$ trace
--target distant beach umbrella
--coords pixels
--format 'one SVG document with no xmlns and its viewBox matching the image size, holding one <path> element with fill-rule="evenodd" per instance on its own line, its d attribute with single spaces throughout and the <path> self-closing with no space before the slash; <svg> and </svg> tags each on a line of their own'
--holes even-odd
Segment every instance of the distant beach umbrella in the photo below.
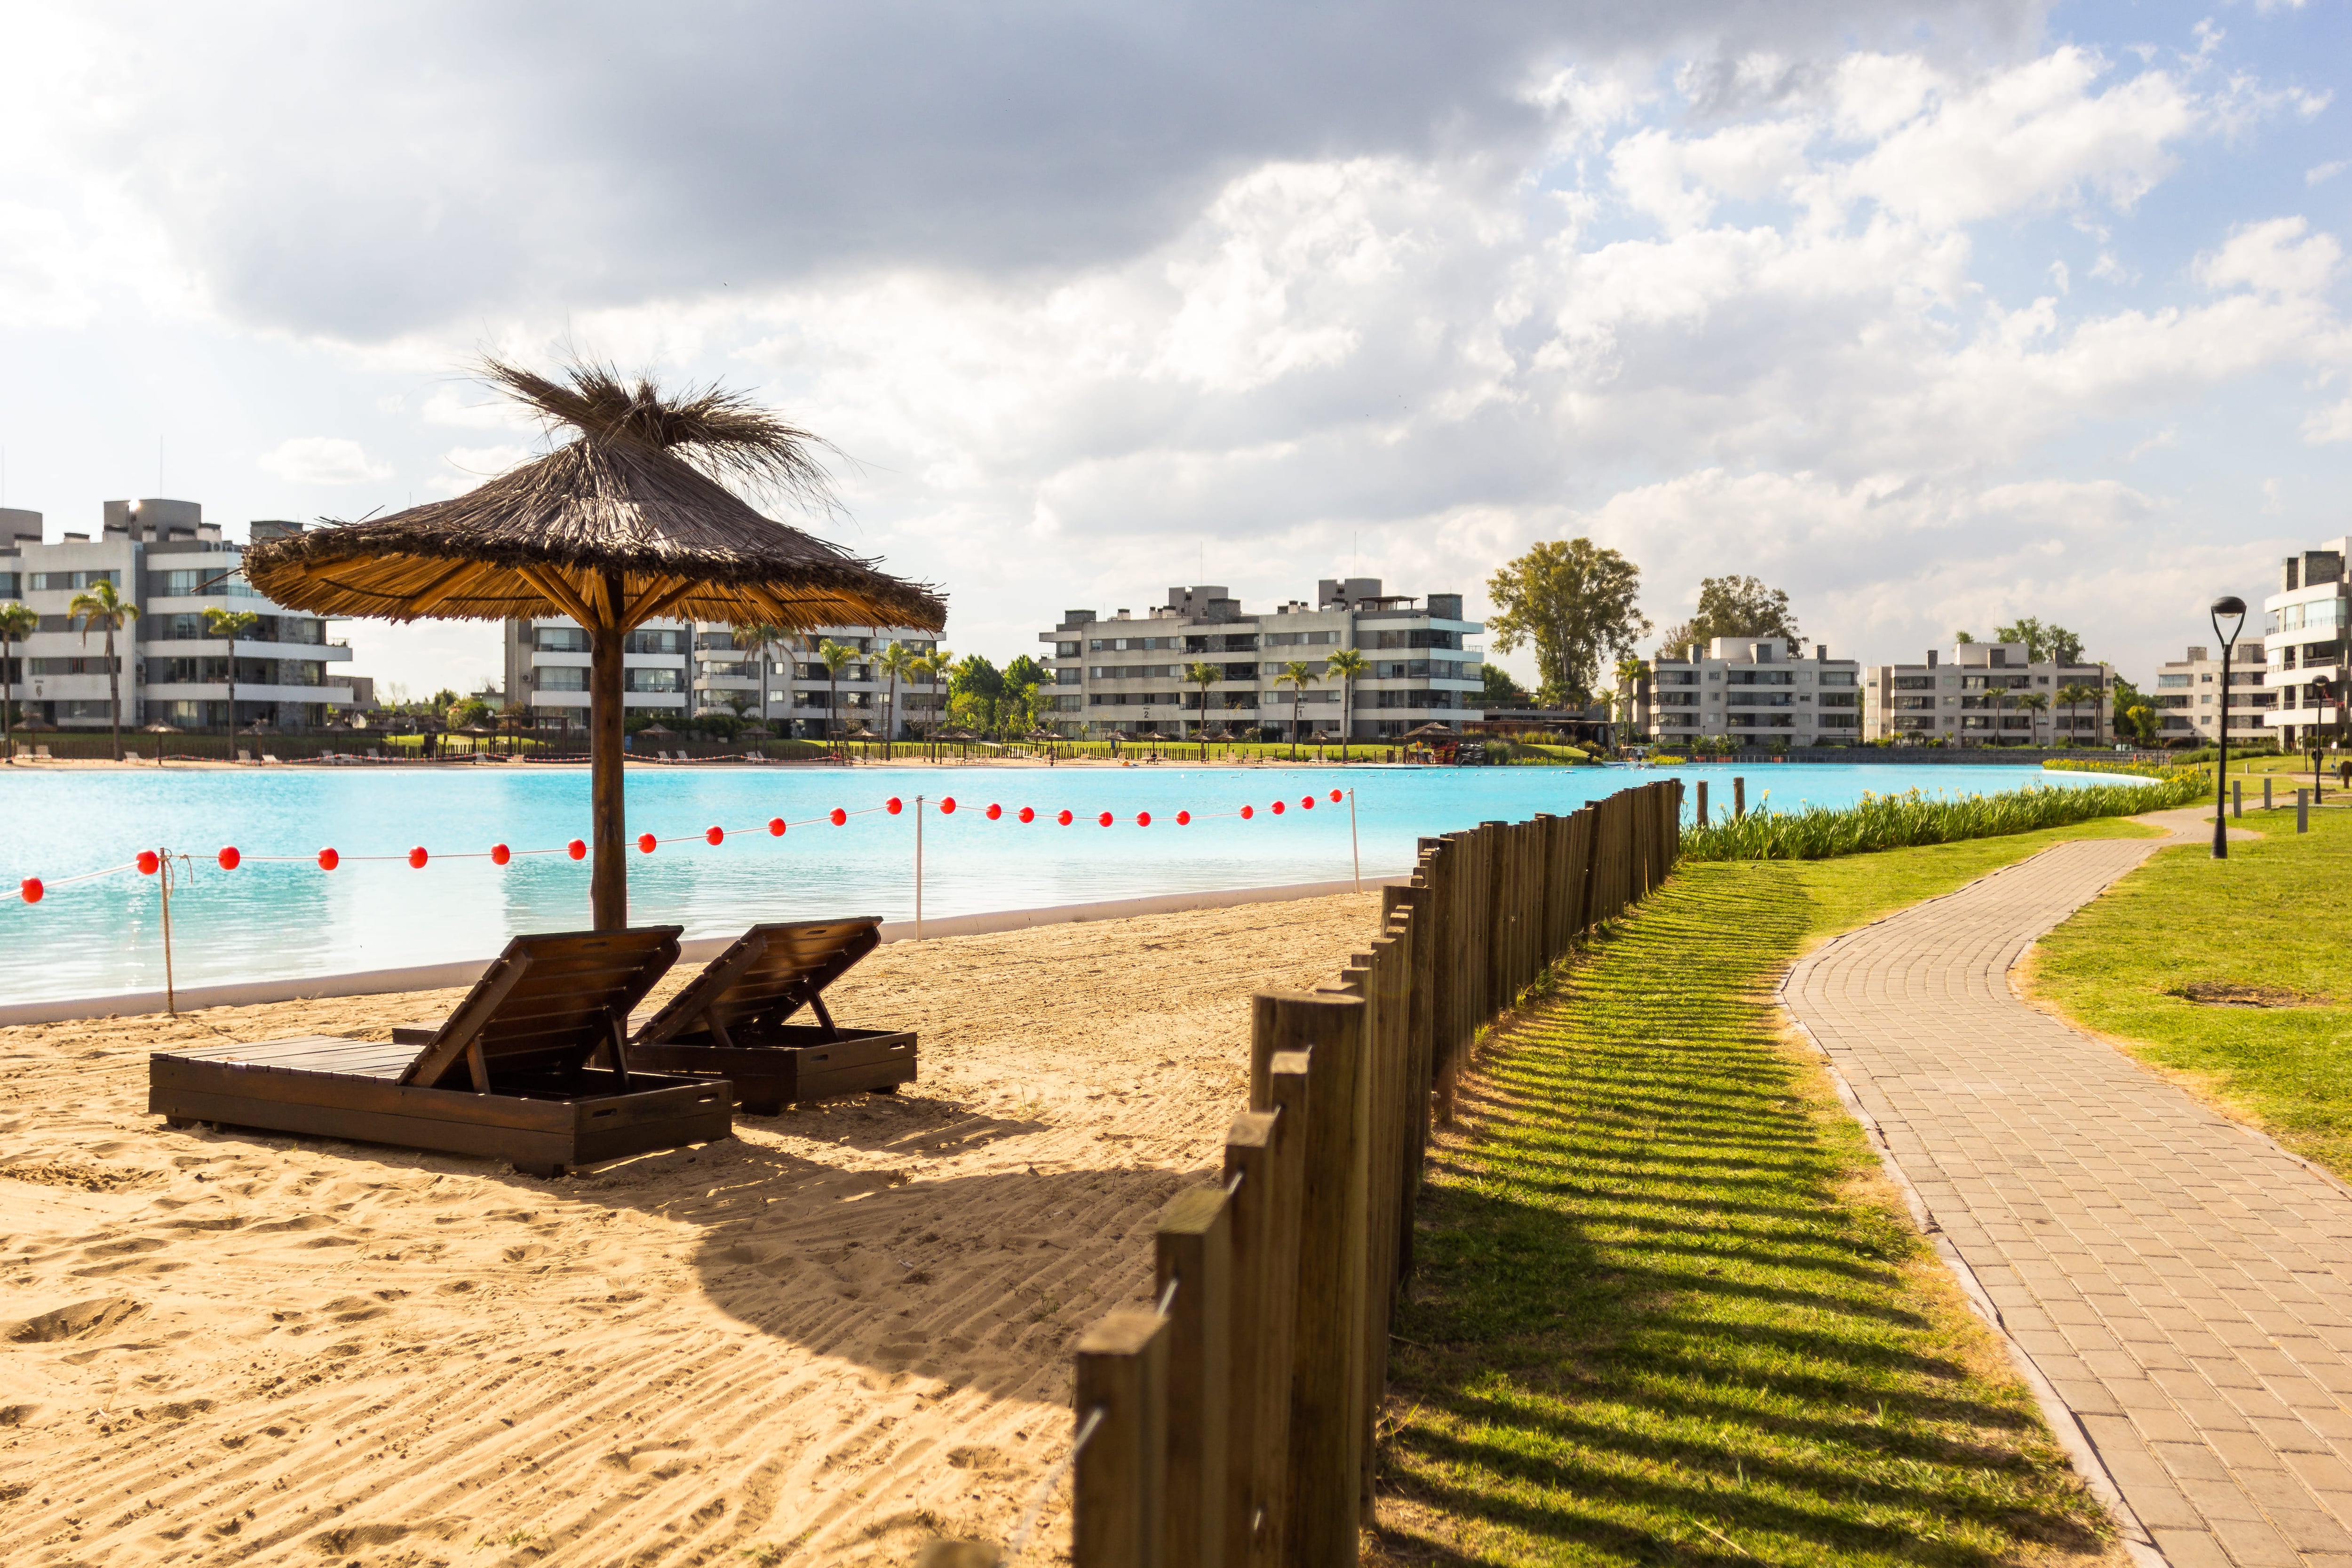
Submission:
<svg viewBox="0 0 2352 1568">
<path fill-rule="evenodd" d="M 492 359 L 480 367 L 485 379 L 556 427 L 578 432 L 561 447 L 458 496 L 374 520 L 334 524 L 254 544 L 244 556 L 245 574 L 258 592 L 287 607 L 348 618 L 499 620 L 566 616 L 588 630 L 593 869 L 591 887 L 593 923 L 600 931 L 626 926 L 626 848 L 623 759 L 623 658 L 629 632 L 660 616 L 810 633 L 826 626 L 886 625 L 940 631 L 946 611 L 940 595 L 760 512 L 730 485 L 782 498 L 818 514 L 835 510 L 818 437 L 788 425 L 742 394 L 709 386 L 667 395 L 647 379 L 630 384 L 607 366 L 573 363 L 550 377 Z"/>
</svg>

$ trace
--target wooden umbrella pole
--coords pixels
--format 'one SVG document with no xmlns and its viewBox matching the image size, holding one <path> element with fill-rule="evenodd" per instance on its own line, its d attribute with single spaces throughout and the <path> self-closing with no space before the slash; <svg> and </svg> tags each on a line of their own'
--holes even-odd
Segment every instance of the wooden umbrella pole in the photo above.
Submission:
<svg viewBox="0 0 2352 1568">
<path fill-rule="evenodd" d="M 625 931 L 628 923 L 624 756 L 624 651 L 627 636 L 620 612 L 624 600 L 620 574 L 608 570 L 603 574 L 603 615 L 591 626 L 590 732 L 593 851 L 591 892 L 593 929 L 601 931 Z"/>
</svg>

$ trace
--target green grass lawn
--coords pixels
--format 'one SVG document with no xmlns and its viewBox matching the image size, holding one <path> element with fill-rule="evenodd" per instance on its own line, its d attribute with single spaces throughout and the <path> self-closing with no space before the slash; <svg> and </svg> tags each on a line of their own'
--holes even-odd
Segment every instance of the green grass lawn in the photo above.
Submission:
<svg viewBox="0 0 2352 1568">
<path fill-rule="evenodd" d="M 1813 862 L 1722 862 L 1689 866 L 1488 1048 L 1465 1085 L 1466 1125 L 1443 1147 L 1422 1211 L 1412 1300 L 1399 1318 L 1383 1460 L 1381 1548 L 1390 1557 L 1519 1563 L 1990 1563 L 2100 1560 L 2109 1552 L 2107 1518 L 2081 1489 L 2001 1354 L 1916 1233 L 1815 1060 L 1784 1041 L 1769 992 L 1784 964 L 1818 939 L 1967 882 L 2060 839 L 2147 833 L 2128 822 L 2103 821 L 2032 834 Z"/>
<path fill-rule="evenodd" d="M 2043 940 L 2030 973 L 2034 992 L 2084 1026 L 2116 1039 L 2148 1064 L 2185 1077 L 2230 1113 L 2255 1124 L 2306 1157 L 2352 1180 L 2352 919 L 2344 907 L 2352 889 L 2352 812 L 2332 808 L 2312 814 L 2310 835 L 2294 835 L 2293 810 L 2248 814 L 2242 825 L 2267 835 L 2262 841 L 2231 843 L 2228 860 L 2215 863 L 2202 846 L 2165 850 Z M 2194 1000 L 2183 991 L 2213 986 L 2252 988 L 2280 1005 L 2229 1005 Z"/>
</svg>

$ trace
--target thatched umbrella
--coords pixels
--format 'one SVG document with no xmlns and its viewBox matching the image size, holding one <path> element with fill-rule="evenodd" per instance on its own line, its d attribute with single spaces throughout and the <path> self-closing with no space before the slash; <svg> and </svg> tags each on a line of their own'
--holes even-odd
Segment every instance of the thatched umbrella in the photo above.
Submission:
<svg viewBox="0 0 2352 1568">
<path fill-rule="evenodd" d="M 246 552 L 245 574 L 258 591 L 286 607 L 340 616 L 488 620 L 567 616 L 588 631 L 593 863 L 591 908 L 597 930 L 626 925 L 625 831 L 623 773 L 623 653 L 627 633 L 652 619 L 670 616 L 739 627 L 764 623 L 797 632 L 840 625 L 893 625 L 940 630 L 945 612 L 941 597 L 811 535 L 766 518 L 728 487 L 734 482 L 823 510 L 833 503 L 815 437 L 788 426 L 740 394 L 708 387 L 667 398 L 648 380 L 631 386 L 604 366 L 572 365 L 556 380 L 492 360 L 484 376 L 548 421 L 580 432 L 574 439 L 460 496 L 372 521 L 338 524 L 267 541 Z"/>
</svg>

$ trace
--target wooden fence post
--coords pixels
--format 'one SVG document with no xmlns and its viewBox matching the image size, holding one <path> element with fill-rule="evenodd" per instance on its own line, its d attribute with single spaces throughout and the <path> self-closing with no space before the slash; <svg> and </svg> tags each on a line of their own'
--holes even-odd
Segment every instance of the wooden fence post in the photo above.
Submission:
<svg viewBox="0 0 2352 1568">
<path fill-rule="evenodd" d="M 1165 1568 L 1223 1568 L 1225 1540 L 1223 1517 L 1228 1475 L 1230 1288 L 1232 1232 L 1226 1194 L 1220 1186 L 1180 1193 L 1162 1215 L 1156 1234 L 1157 1289 L 1170 1323 L 1166 1407 L 1168 1413 Z"/>
<path fill-rule="evenodd" d="M 1254 997 L 1254 1049 L 1310 1050 L 1305 1183 L 1298 1249 L 1289 1430 L 1306 1439 L 1291 1445 L 1284 1563 L 1293 1568 L 1351 1568 L 1356 1561 L 1361 1466 L 1363 1321 L 1366 1309 L 1366 1118 L 1368 1004 L 1351 995 L 1261 992 Z"/>
<path fill-rule="evenodd" d="M 1108 1315 L 1085 1331 L 1076 1346 L 1076 1417 L 1081 1434 L 1098 1409 L 1102 1417 L 1076 1456 L 1073 1484 L 1073 1568 L 1164 1568 L 1168 1321 L 1154 1312 L 1122 1311 Z"/>
</svg>

